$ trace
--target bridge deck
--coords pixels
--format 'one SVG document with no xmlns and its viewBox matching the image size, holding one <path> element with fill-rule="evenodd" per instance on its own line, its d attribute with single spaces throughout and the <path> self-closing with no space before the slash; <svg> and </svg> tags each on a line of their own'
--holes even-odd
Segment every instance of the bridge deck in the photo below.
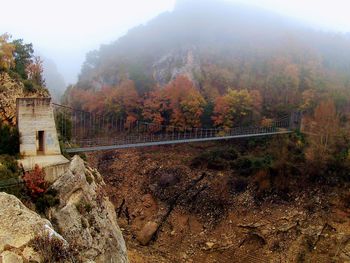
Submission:
<svg viewBox="0 0 350 263">
<path fill-rule="evenodd" d="M 97 146 L 86 147 L 76 148 L 69 148 L 65 150 L 69 153 L 73 153 L 88 152 L 94 151 L 111 150 L 119 149 L 132 148 L 152 146 L 166 145 L 186 143 L 199 142 L 213 141 L 233 139 L 253 137 L 267 136 L 292 133 L 292 130 L 287 130 L 283 131 L 269 132 L 264 133 L 246 134 L 227 136 L 217 137 L 201 138 L 185 139 L 173 140 L 161 141 L 157 141 L 138 143 L 125 144 L 119 145 Z"/>
</svg>

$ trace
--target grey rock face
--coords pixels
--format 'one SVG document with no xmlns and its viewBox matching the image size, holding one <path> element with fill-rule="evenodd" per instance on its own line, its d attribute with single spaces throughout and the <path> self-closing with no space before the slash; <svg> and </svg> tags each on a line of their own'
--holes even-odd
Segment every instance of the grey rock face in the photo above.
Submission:
<svg viewBox="0 0 350 263">
<path fill-rule="evenodd" d="M 60 205 L 51 209 L 49 214 L 52 221 L 56 223 L 61 234 L 66 238 L 68 242 L 73 241 L 80 251 L 80 255 L 84 261 L 97 262 L 104 262 L 127 263 L 128 261 L 125 243 L 120 229 L 117 223 L 114 207 L 104 193 L 102 187 L 104 183 L 100 174 L 95 170 L 85 166 L 83 160 L 76 155 L 71 162 L 69 170 L 59 178 L 52 186 L 53 189 L 57 190 L 60 201 Z"/>
<path fill-rule="evenodd" d="M 166 84 L 180 75 L 183 75 L 189 78 L 193 83 L 197 84 L 197 76 L 200 76 L 201 72 L 200 61 L 196 47 L 192 46 L 190 47 L 182 48 L 178 50 L 174 50 L 161 58 L 153 64 L 153 77 L 156 82 L 162 86 Z"/>
</svg>

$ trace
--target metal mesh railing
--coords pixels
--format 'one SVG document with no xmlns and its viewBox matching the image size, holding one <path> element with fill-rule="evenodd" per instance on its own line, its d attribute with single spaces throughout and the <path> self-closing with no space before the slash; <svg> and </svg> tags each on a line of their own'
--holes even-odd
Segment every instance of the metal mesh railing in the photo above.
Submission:
<svg viewBox="0 0 350 263">
<path fill-rule="evenodd" d="M 235 127 L 230 129 L 218 128 L 178 127 L 167 125 L 159 125 L 142 121 L 136 121 L 130 122 L 126 120 L 110 114 L 101 115 L 74 109 L 69 107 L 56 104 L 53 104 L 55 111 L 56 124 L 58 127 L 59 132 L 65 143 L 65 148 L 71 151 L 78 148 L 85 148 L 103 146 L 118 146 L 119 149 L 124 145 L 128 147 L 139 144 L 147 146 L 147 144 L 152 145 L 169 143 L 213 140 L 277 134 L 291 131 L 291 116 L 286 116 L 277 120 L 268 122 L 268 125 Z"/>
</svg>

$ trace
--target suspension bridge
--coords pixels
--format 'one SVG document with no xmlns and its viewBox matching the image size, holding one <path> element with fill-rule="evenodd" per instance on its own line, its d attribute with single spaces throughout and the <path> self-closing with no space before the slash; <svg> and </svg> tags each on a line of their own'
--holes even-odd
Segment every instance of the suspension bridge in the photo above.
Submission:
<svg viewBox="0 0 350 263">
<path fill-rule="evenodd" d="M 263 125 L 233 127 L 229 129 L 218 128 L 178 127 L 167 125 L 159 125 L 142 121 L 129 121 L 112 114 L 97 114 L 85 111 L 79 110 L 63 105 L 52 103 L 54 110 L 56 125 L 63 141 L 65 150 L 69 153 L 73 153 L 141 147 L 199 142 L 213 141 L 274 135 L 291 133 L 300 126 L 301 116 L 298 112 L 292 113 L 281 118 L 271 121 L 267 124 Z"/>
</svg>

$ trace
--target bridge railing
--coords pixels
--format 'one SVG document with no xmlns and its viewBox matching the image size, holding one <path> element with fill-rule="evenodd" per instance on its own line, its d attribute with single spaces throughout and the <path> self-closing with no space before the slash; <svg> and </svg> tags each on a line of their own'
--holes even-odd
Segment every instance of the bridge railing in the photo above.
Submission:
<svg viewBox="0 0 350 263">
<path fill-rule="evenodd" d="M 141 121 L 128 122 L 126 120 L 113 115 L 100 115 L 73 109 L 69 107 L 56 104 L 53 104 L 55 111 L 56 122 L 61 138 L 65 143 L 66 148 L 86 147 L 99 146 L 116 145 L 135 144 L 153 142 L 180 141 L 215 138 L 244 136 L 276 133 L 289 130 L 294 119 L 288 116 L 275 121 L 271 121 L 268 125 L 261 126 L 235 127 L 228 129 L 219 128 L 181 127 L 158 125 Z"/>
</svg>

